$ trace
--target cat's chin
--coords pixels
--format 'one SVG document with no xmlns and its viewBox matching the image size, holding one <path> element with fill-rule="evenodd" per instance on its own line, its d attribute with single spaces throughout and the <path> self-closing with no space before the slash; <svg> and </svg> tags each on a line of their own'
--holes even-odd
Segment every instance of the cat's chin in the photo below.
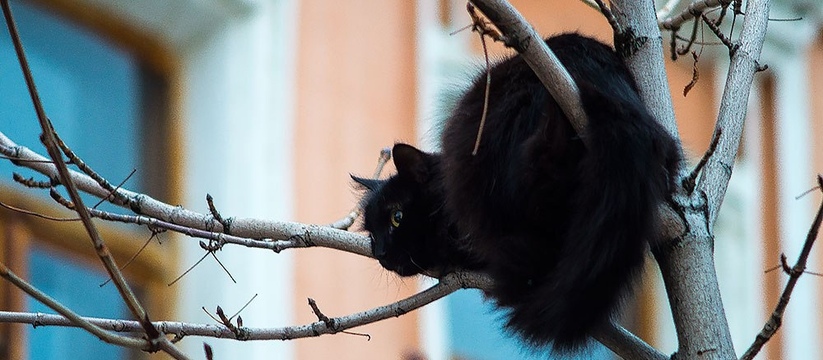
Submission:
<svg viewBox="0 0 823 360">
<path fill-rule="evenodd" d="M 397 274 L 402 277 L 412 276 L 417 275 L 421 273 L 421 269 L 415 265 L 410 263 L 408 264 L 397 264 L 385 262 L 384 260 L 379 260 L 382 267 Z"/>
</svg>

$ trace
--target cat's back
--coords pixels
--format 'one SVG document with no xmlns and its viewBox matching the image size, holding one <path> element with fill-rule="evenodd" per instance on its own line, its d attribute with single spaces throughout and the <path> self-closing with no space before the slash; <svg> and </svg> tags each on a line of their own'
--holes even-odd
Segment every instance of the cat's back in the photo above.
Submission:
<svg viewBox="0 0 823 360">
<path fill-rule="evenodd" d="M 459 101 L 445 125 L 442 140 L 442 163 L 447 196 L 446 206 L 466 233 L 493 236 L 519 229 L 526 229 L 534 224 L 548 221 L 563 222 L 565 217 L 559 210 L 574 185 L 573 170 L 583 151 L 583 146 L 560 108 L 521 56 L 515 56 L 492 66 L 488 103 L 485 99 L 486 85 L 486 72 L 480 73 Z M 591 52 L 600 57 L 609 55 L 600 53 L 610 51 L 607 47 L 593 40 L 574 34 L 564 34 L 547 40 L 563 58 L 568 58 L 581 51 Z M 477 153 L 473 154 L 485 106 L 487 112 Z M 587 70 L 579 67 L 592 67 L 581 63 L 572 66 L 571 70 Z M 557 209 L 547 208 L 545 204 L 554 204 Z"/>
</svg>

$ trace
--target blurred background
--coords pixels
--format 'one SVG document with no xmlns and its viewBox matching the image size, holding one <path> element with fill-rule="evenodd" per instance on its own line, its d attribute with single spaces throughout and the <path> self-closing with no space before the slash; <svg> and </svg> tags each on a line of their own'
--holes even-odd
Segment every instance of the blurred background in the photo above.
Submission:
<svg viewBox="0 0 823 360">
<path fill-rule="evenodd" d="M 456 95 L 484 67 L 479 37 L 467 30 L 452 33 L 470 24 L 463 0 L 390 1 L 262 0 L 14 0 L 12 5 L 47 112 L 64 139 L 107 179 L 166 202 L 206 213 L 205 193 L 210 193 L 223 215 L 328 224 L 346 215 L 359 199 L 348 174 L 371 175 L 381 149 L 403 140 L 436 151 L 438 128 Z M 803 20 L 771 22 L 761 63 L 770 69 L 755 76 L 741 151 L 715 233 L 717 270 L 736 351 L 747 349 L 776 303 L 786 278 L 780 271 L 763 272 L 779 264 L 781 252 L 795 260 L 820 199 L 819 191 L 797 200 L 823 169 L 823 4 L 815 0 L 773 1 L 772 17 Z M 376 261 L 325 249 L 305 249 L 276 253 L 228 246 L 218 255 L 237 283 L 210 256 L 172 286 L 167 285 L 204 256 L 196 240 L 163 233 L 153 239 L 147 229 L 100 222 L 109 245 L 122 264 L 151 239 L 149 245 L 125 270 L 155 320 L 214 323 L 200 307 L 213 311 L 218 304 L 232 315 L 257 293 L 258 297 L 241 313 L 247 327 L 277 327 L 316 321 L 305 299 L 312 296 L 326 315 L 341 316 L 399 300 L 431 284 L 426 279 L 401 279 L 383 270 Z M 187 337 L 179 343 L 189 355 L 202 358 L 202 342 L 213 345 L 216 358 L 329 359 L 545 359 L 546 352 L 532 353 L 500 330 L 500 317 L 477 291 L 462 290 L 419 311 L 356 329 L 372 338 L 343 334 L 291 341 L 244 342 Z M 127 312 L 112 285 L 99 286 L 106 278 L 79 224 L 55 223 L 0 209 L 0 260 L 55 298 L 88 317 L 125 317 Z M 683 90 L 693 77 L 693 59 L 688 55 L 666 63 L 682 138 L 691 160 L 699 159 L 709 144 L 728 63 L 728 51 L 720 46 L 693 47 L 700 53 L 698 85 L 684 98 Z M 163 358 L 112 347 L 79 330 L 0 324 L 0 359 L 108 359 Z M 820 276 L 803 276 L 793 296 L 781 330 L 760 355 L 764 359 L 821 359 L 823 311 Z M 0 132 L 44 155 L 35 118 L 6 30 L 0 37 Z M 654 261 L 650 259 L 643 283 L 624 310 L 623 325 L 666 353 L 675 352 L 677 343 L 665 293 Z M 611 43 L 610 27 L 600 14 L 578 1 L 511 1 L 544 36 L 575 30 Z M 5 162 L 0 165 L 0 201 L 48 214 L 64 214 L 45 195 L 12 183 L 11 172 L 34 176 Z M 0 310 L 53 312 L 5 282 L 0 282 Z M 594 344 L 578 358 L 612 358 L 612 353 Z M 822 272 L 820 246 L 810 258 L 809 271 Z M 492 60 L 510 54 L 498 45 L 491 45 Z M 697 38 L 716 43 L 707 29 Z"/>
</svg>

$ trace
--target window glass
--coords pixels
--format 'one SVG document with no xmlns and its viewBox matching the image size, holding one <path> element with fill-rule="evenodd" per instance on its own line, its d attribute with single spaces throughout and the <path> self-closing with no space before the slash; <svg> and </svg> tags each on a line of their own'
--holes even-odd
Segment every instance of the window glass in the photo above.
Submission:
<svg viewBox="0 0 823 360">
<path fill-rule="evenodd" d="M 100 286 L 108 278 L 102 270 L 102 265 L 96 266 L 74 261 L 65 255 L 34 246 L 29 253 L 29 271 L 31 284 L 82 316 L 122 319 L 130 318 L 126 308 L 115 287 L 110 283 Z M 79 328 L 57 327 L 38 327 L 29 330 L 29 360 L 46 359 L 123 359 L 127 353 L 127 349 L 105 343 L 93 335 Z M 29 297 L 27 303 L 28 312 L 56 313 L 41 303 Z"/>
<path fill-rule="evenodd" d="M 505 360 L 585 359 L 613 359 L 610 351 L 598 343 L 594 342 L 588 348 L 573 356 L 562 357 L 548 355 L 550 350 L 535 351 L 524 345 L 517 336 L 506 332 L 504 328 L 505 322 L 504 311 L 495 309 L 492 301 L 484 299 L 481 290 L 462 290 L 447 296 L 448 325 L 448 332 L 452 347 L 452 355 L 455 359 L 478 360 Z"/>
<path fill-rule="evenodd" d="M 139 112 L 139 68 L 132 57 L 122 50 L 113 47 L 98 36 L 57 16 L 19 1 L 12 1 L 12 8 L 39 93 L 47 113 L 60 135 L 78 155 L 110 181 L 116 184 L 124 179 L 139 164 L 139 140 L 137 131 Z M 46 156 L 46 152 L 39 141 L 40 129 L 8 32 L 4 30 L 0 40 L 0 95 L 0 130 L 14 141 Z M 28 177 L 35 174 L 2 161 L 0 165 L 0 181 L 10 182 L 12 170 Z M 140 190 L 140 172 L 128 181 L 128 188 Z M 34 176 L 40 181 L 43 176 Z"/>
</svg>

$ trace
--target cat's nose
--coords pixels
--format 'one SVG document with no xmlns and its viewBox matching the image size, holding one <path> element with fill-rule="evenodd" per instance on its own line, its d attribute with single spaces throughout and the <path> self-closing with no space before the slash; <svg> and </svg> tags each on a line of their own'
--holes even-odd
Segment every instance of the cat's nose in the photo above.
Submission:
<svg viewBox="0 0 823 360">
<path fill-rule="evenodd" d="M 372 255 L 376 258 L 380 259 L 386 256 L 386 251 L 384 243 L 380 241 L 376 241 L 373 237 L 371 239 Z"/>
</svg>

